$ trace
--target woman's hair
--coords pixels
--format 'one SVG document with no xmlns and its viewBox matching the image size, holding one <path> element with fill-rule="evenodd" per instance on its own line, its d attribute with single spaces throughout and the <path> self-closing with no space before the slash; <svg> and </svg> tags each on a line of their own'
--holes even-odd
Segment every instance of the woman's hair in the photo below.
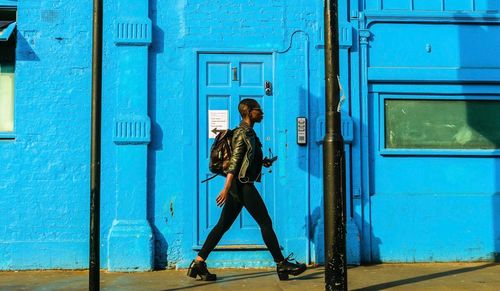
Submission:
<svg viewBox="0 0 500 291">
<path fill-rule="evenodd" d="M 238 109 L 242 118 L 244 118 L 249 115 L 250 111 L 255 108 L 259 107 L 259 106 L 258 102 L 254 99 L 248 98 L 241 100 L 238 106 Z"/>
</svg>

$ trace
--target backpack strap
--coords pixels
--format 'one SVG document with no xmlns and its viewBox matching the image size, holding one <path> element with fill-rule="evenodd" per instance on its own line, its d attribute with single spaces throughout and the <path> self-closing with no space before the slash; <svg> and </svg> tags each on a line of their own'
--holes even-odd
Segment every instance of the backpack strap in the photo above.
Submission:
<svg viewBox="0 0 500 291">
<path fill-rule="evenodd" d="M 218 176 L 220 174 L 214 174 L 214 175 L 200 182 L 203 183 L 204 183 Z"/>
</svg>

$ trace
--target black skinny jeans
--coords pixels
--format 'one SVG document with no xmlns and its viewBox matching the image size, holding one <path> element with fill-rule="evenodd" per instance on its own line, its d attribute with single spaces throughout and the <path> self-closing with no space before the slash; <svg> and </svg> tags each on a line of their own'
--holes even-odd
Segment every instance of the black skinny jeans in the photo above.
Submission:
<svg viewBox="0 0 500 291">
<path fill-rule="evenodd" d="M 276 235 L 272 227 L 272 222 L 265 205 L 261 197 L 253 183 L 248 183 L 244 184 L 233 180 L 230 191 L 223 207 L 221 215 L 218 222 L 211 231 L 198 255 L 206 260 L 210 253 L 215 247 L 222 237 L 225 232 L 229 229 L 241 211 L 243 205 L 256 221 L 260 227 L 263 239 L 275 262 L 282 262 L 284 258 L 281 252 Z"/>
</svg>

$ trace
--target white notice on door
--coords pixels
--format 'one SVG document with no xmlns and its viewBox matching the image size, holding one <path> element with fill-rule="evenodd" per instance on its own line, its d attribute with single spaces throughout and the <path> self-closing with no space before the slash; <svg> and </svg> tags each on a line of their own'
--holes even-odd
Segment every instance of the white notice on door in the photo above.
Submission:
<svg viewBox="0 0 500 291">
<path fill-rule="evenodd" d="M 224 130 L 228 129 L 229 125 L 229 114 L 228 110 L 209 110 L 208 113 L 208 119 L 209 127 L 208 125 L 209 133 L 209 138 L 215 138 L 216 134 L 216 133 L 213 132 L 214 129 L 219 130 Z"/>
</svg>

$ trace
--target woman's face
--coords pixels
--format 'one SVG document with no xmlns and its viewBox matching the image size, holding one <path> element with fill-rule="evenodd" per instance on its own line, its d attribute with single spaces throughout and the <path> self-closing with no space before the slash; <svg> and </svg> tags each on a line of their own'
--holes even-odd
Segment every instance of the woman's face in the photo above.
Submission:
<svg viewBox="0 0 500 291">
<path fill-rule="evenodd" d="M 249 116 L 251 120 L 258 123 L 259 122 L 261 122 L 264 116 L 264 114 L 261 107 L 258 104 L 250 110 L 250 112 Z"/>
</svg>

